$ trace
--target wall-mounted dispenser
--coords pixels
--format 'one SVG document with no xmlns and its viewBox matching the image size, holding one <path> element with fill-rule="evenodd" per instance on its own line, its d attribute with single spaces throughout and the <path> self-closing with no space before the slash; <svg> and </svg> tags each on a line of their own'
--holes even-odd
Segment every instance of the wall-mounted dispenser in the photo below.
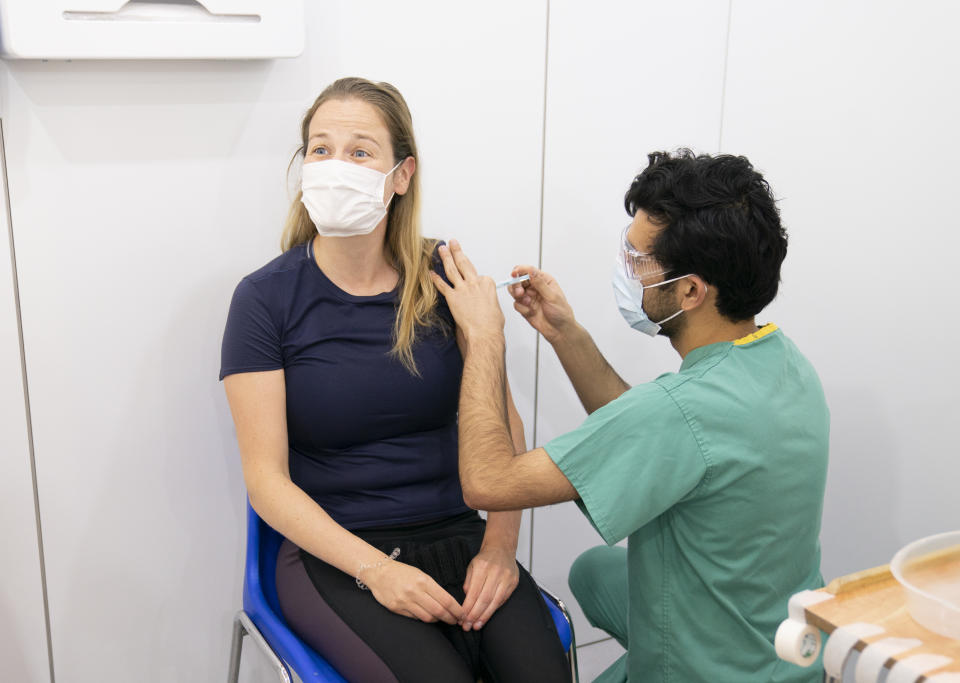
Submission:
<svg viewBox="0 0 960 683">
<path fill-rule="evenodd" d="M 0 0 L 0 52 L 4 58 L 25 59 L 253 59 L 297 56 L 302 52 L 304 43 L 304 0 Z"/>
</svg>

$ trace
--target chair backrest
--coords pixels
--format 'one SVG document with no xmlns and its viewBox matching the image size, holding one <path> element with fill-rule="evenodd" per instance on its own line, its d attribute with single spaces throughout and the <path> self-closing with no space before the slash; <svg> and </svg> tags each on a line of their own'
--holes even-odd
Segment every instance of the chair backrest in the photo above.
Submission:
<svg viewBox="0 0 960 683">
<path fill-rule="evenodd" d="M 276 588 L 276 564 L 279 548 L 284 538 L 260 518 L 248 502 L 246 574 L 245 578 L 243 603 L 246 610 L 249 602 L 256 602 L 256 597 L 252 592 L 248 597 L 248 590 L 261 594 L 267 606 L 277 615 L 281 614 Z"/>
</svg>

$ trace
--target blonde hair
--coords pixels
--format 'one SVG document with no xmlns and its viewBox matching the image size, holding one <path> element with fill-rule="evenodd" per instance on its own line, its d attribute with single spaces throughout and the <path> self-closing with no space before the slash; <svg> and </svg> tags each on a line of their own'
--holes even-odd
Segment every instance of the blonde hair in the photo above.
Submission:
<svg viewBox="0 0 960 683">
<path fill-rule="evenodd" d="M 414 172 L 405 194 L 394 196 L 389 207 L 386 232 L 386 247 L 400 275 L 401 291 L 393 333 L 394 346 L 391 351 L 412 374 L 419 375 L 412 351 L 420 328 L 436 326 L 440 323 L 435 311 L 438 295 L 430 277 L 436 240 L 422 238 L 420 223 L 420 197 L 419 174 Z M 301 125 L 301 145 L 291 161 L 290 166 L 306 152 L 310 123 L 317 109 L 328 100 L 358 99 L 374 107 L 379 113 L 390 135 L 395 163 L 412 156 L 420 167 L 413 131 L 412 118 L 404 98 L 393 85 L 383 82 L 376 83 L 362 78 L 351 77 L 337 80 L 321 93 L 304 115 Z M 302 193 L 299 189 L 287 216 L 281 241 L 283 252 L 314 239 L 317 232 L 301 200 Z"/>
</svg>

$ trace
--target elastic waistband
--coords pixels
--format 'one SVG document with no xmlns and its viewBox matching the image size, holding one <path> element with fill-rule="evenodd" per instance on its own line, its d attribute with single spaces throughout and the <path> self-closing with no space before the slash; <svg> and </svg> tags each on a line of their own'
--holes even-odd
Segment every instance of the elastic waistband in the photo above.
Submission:
<svg viewBox="0 0 960 683">
<path fill-rule="evenodd" d="M 425 542 L 435 538 L 440 538 L 455 535 L 482 532 L 485 526 L 485 522 L 476 511 L 473 510 L 431 521 L 402 526 L 367 528 L 350 530 L 357 536 L 373 544 L 395 538 L 410 541 L 418 541 Z"/>
</svg>

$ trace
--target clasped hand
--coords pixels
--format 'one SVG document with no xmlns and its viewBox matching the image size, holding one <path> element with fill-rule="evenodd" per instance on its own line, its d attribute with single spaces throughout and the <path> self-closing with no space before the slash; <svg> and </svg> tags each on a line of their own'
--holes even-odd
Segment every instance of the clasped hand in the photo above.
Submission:
<svg viewBox="0 0 960 683">
<path fill-rule="evenodd" d="M 482 548 L 469 564 L 464 584 L 465 596 L 463 606 L 428 575 L 415 567 L 398 561 L 390 562 L 364 574 L 363 579 L 377 601 L 392 612 L 429 623 L 441 621 L 451 625 L 460 624 L 464 630 L 480 629 L 509 597 L 518 584 L 519 572 L 514 556 L 506 550 L 495 548 Z"/>
</svg>

